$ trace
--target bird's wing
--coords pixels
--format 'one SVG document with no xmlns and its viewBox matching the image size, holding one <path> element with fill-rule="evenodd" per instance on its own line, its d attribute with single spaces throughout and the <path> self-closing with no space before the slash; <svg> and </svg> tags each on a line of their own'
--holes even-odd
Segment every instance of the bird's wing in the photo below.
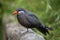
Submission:
<svg viewBox="0 0 60 40">
<path fill-rule="evenodd" d="M 38 25 L 39 24 L 39 20 L 34 14 L 30 14 L 26 16 L 26 18 L 28 21 L 30 23 L 34 25 Z"/>
</svg>

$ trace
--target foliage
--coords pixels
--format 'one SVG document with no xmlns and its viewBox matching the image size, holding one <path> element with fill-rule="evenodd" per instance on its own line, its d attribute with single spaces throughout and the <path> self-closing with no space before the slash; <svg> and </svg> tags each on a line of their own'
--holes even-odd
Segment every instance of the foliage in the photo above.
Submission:
<svg viewBox="0 0 60 40">
<path fill-rule="evenodd" d="M 53 28 L 53 31 L 50 31 L 50 35 L 44 36 L 46 39 L 47 40 L 60 40 L 60 31 L 59 33 L 60 29 L 60 0 L 0 0 L 0 34 L 3 34 L 2 33 L 1 29 L 2 31 L 2 19 L 4 14 L 8 14 L 9 13 L 10 14 L 15 10 L 20 7 L 22 7 L 30 11 L 35 13 L 39 18 L 39 19 L 43 21 L 44 24 L 48 26 Z M 1 35 L 0 35 L 0 37 L 3 36 Z M 3 40 L 1 38 L 0 39 Z"/>
</svg>

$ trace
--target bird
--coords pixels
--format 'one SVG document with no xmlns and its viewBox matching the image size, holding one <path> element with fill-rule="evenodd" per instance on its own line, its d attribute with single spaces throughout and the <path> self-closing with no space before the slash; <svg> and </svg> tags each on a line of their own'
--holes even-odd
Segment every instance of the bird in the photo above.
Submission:
<svg viewBox="0 0 60 40">
<path fill-rule="evenodd" d="M 43 25 L 43 22 L 42 24 L 38 17 L 31 12 L 23 8 L 19 8 L 13 12 L 13 15 L 17 15 L 18 22 L 23 26 L 27 28 L 28 31 L 28 28 L 35 28 L 41 32 L 41 33 L 45 35 L 49 34 L 49 31 L 47 31 L 51 29 L 50 28 L 46 26 Z"/>
</svg>

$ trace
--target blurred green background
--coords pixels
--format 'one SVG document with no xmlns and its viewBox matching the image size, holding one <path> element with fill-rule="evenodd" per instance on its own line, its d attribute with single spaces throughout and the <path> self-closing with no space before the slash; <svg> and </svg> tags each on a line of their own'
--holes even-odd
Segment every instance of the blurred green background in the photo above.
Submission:
<svg viewBox="0 0 60 40">
<path fill-rule="evenodd" d="M 44 24 L 48 26 L 53 28 L 53 31 L 50 31 L 50 35 L 44 36 L 46 40 L 60 40 L 60 0 L 0 0 L 0 40 L 2 40 L 2 31 L 3 25 L 2 24 L 2 20 L 4 16 L 2 15 L 9 14 L 10 14 L 15 10 L 20 7 L 22 7 L 30 11 L 35 13 L 38 17 L 39 18 L 43 21 Z"/>
</svg>

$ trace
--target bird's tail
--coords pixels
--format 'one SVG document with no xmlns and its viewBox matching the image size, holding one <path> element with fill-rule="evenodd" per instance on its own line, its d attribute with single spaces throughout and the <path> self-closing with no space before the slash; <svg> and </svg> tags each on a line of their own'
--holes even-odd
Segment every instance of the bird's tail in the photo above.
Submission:
<svg viewBox="0 0 60 40">
<path fill-rule="evenodd" d="M 48 33 L 49 34 L 48 30 L 50 30 L 52 29 L 45 26 L 46 27 L 44 27 L 40 25 L 41 26 L 37 26 L 36 28 L 45 35 Z"/>
</svg>

